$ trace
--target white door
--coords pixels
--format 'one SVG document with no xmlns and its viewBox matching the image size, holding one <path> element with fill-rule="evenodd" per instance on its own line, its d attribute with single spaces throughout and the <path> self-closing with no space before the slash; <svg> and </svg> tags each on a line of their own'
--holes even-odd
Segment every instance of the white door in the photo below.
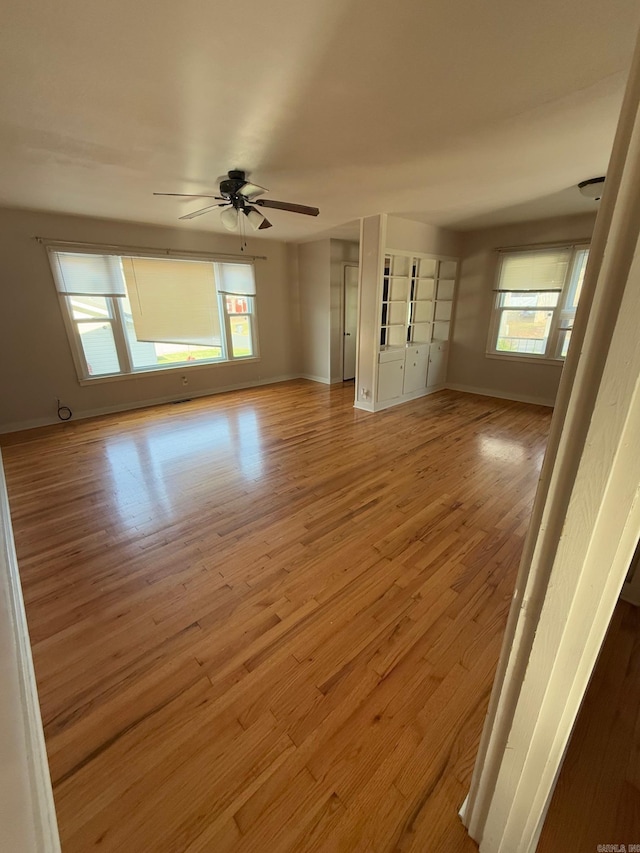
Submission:
<svg viewBox="0 0 640 853">
<path fill-rule="evenodd" d="M 356 345 L 357 323 L 358 293 L 358 266 L 346 265 L 344 269 L 344 324 L 343 347 L 343 381 L 354 379 L 356 370 Z"/>
</svg>

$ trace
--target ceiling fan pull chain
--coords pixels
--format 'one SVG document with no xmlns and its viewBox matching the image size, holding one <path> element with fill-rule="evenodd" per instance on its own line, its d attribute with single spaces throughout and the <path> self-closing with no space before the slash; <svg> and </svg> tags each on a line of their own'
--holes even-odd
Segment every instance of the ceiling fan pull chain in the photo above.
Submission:
<svg viewBox="0 0 640 853">
<path fill-rule="evenodd" d="M 238 213 L 240 237 L 241 242 L 240 249 L 243 253 L 247 245 L 246 242 L 244 217 L 239 210 Z"/>
</svg>

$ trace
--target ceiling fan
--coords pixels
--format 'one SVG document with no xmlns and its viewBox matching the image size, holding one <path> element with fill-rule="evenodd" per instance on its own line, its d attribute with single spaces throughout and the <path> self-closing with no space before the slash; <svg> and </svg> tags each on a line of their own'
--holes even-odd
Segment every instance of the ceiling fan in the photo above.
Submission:
<svg viewBox="0 0 640 853">
<path fill-rule="evenodd" d="M 218 203 L 212 204 L 180 217 L 181 221 L 192 219 L 217 209 L 221 210 L 220 219 L 225 228 L 230 231 L 235 231 L 242 227 L 244 215 L 254 230 L 263 230 L 273 226 L 255 206 L 282 210 L 316 217 L 320 213 L 318 208 L 304 205 L 259 198 L 267 189 L 247 181 L 245 172 L 241 170 L 231 170 L 225 179 L 221 180 L 219 188 L 220 195 L 173 193 L 153 193 L 157 196 L 167 196 L 189 198 L 215 199 Z"/>
</svg>

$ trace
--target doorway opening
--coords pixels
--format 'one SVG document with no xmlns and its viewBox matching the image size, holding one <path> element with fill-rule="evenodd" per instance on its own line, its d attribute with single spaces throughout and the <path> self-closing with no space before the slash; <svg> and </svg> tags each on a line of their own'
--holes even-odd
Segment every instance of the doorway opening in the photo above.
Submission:
<svg viewBox="0 0 640 853">
<path fill-rule="evenodd" d="M 359 269 L 358 265 L 344 264 L 343 291 L 343 381 L 355 380 L 356 371 L 356 347 L 358 315 L 358 285 Z"/>
</svg>

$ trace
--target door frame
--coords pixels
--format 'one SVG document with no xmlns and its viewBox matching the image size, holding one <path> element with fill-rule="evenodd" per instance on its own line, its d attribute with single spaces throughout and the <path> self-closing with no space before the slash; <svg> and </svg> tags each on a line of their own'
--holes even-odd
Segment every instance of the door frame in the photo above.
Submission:
<svg viewBox="0 0 640 853">
<path fill-rule="evenodd" d="M 640 456 L 637 452 L 640 418 L 640 212 L 640 52 L 637 45 L 607 176 L 607 183 L 593 237 L 582 297 L 560 386 L 548 444 L 502 650 L 470 790 L 461 814 L 471 836 L 480 843 L 480 853 L 534 853 L 568 742 L 640 535 Z"/>
<path fill-rule="evenodd" d="M 340 335 L 341 339 L 340 358 L 340 374 L 342 378 L 342 382 L 351 380 L 344 380 L 344 349 L 345 327 L 345 315 L 346 301 L 345 297 L 346 285 L 346 269 L 351 266 L 359 271 L 360 265 L 354 261 L 342 261 L 342 283 L 340 299 Z M 354 380 L 357 380 L 357 364 L 358 350 L 360 295 L 360 279 L 358 273 L 356 320 L 356 336 L 354 341 L 356 353 L 355 357 Z"/>
</svg>

